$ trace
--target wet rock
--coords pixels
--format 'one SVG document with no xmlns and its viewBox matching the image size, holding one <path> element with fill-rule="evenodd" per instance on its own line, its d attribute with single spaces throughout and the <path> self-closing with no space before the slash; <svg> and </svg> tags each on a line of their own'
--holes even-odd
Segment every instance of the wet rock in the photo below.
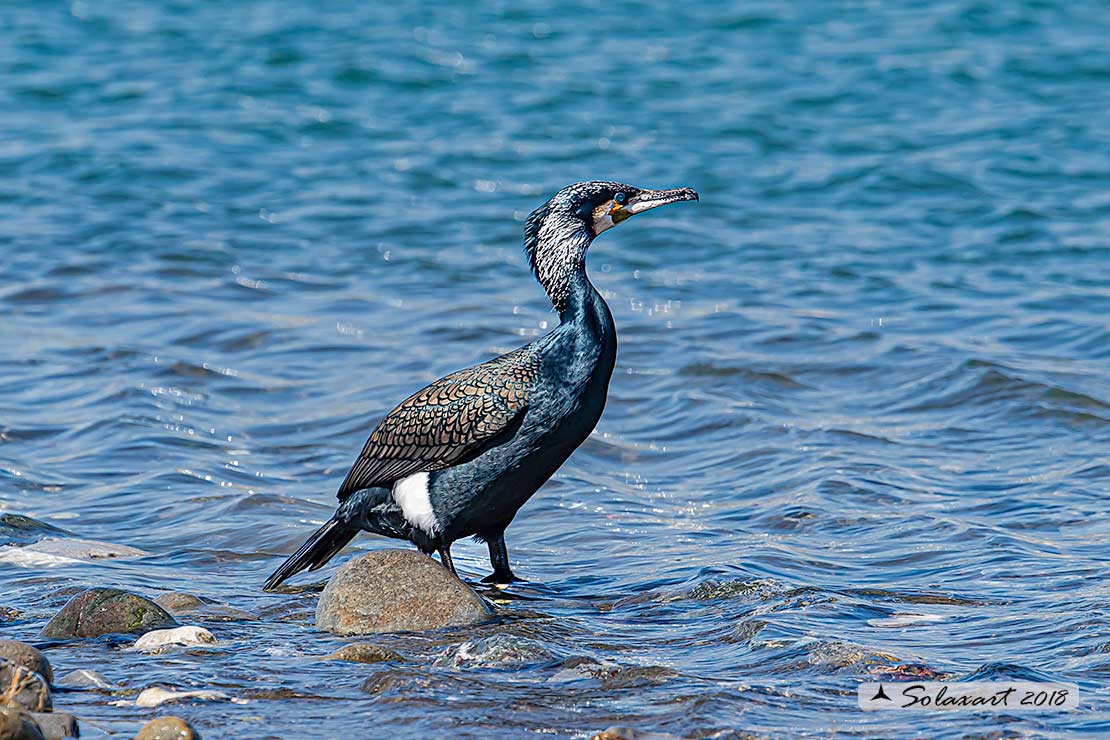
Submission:
<svg viewBox="0 0 1110 740">
<path fill-rule="evenodd" d="M 544 662 L 552 659 L 552 656 L 542 644 L 530 639 L 513 635 L 497 634 L 452 646 L 434 661 L 434 665 L 458 668 L 475 668 L 523 665 Z"/>
<path fill-rule="evenodd" d="M 8 513 L 0 514 L 0 543 L 18 545 L 32 543 L 48 535 L 64 535 L 69 534 L 66 530 L 26 516 Z"/>
<path fill-rule="evenodd" d="M 37 725 L 27 716 L 13 709 L 0 707 L 0 740 L 45 740 Z"/>
<path fill-rule="evenodd" d="M 45 740 L 61 740 L 79 737 L 79 729 L 77 721 L 74 715 L 64 712 L 35 712 L 28 715 L 37 726 Z"/>
<path fill-rule="evenodd" d="M 199 734 L 185 721 L 177 717 L 167 716 L 153 719 L 143 726 L 133 740 L 200 740 Z"/>
<path fill-rule="evenodd" d="M 158 605 L 143 597 L 113 588 L 95 588 L 76 594 L 42 630 L 41 637 L 53 639 L 67 639 L 89 637 L 115 633 L 144 633 L 151 630 L 178 627 L 178 623 Z"/>
<path fill-rule="evenodd" d="M 20 664 L 4 658 L 0 658 L 0 706 L 4 706 L 27 711 L 49 711 L 52 707 L 52 698 L 49 684 L 44 677 Z"/>
<path fill-rule="evenodd" d="M 42 676 L 48 683 L 52 683 L 54 678 L 52 669 L 48 660 L 39 650 L 25 643 L 12 640 L 0 639 L 0 658 L 4 658 Z"/>
<path fill-rule="evenodd" d="M 56 538 L 47 538 L 26 546 L 22 549 L 27 551 L 76 560 L 91 561 L 110 559 L 129 559 L 149 556 L 151 553 L 136 548 L 100 541 L 69 538 L 64 539 Z"/>
<path fill-rule="evenodd" d="M 175 616 L 189 613 L 205 607 L 206 603 L 198 597 L 192 594 L 180 592 L 160 593 L 153 601 L 171 614 Z"/>
<path fill-rule="evenodd" d="M 170 629 L 153 630 L 142 635 L 129 650 L 145 652 L 163 652 L 170 647 L 175 645 L 186 646 L 213 645 L 218 644 L 215 636 L 205 628 L 194 626 L 184 626 Z"/>
<path fill-rule="evenodd" d="M 389 649 L 368 642 L 360 642 L 344 646 L 335 652 L 321 658 L 320 660 L 336 660 L 363 663 L 399 662 L 404 660 L 403 656 Z"/>
<path fill-rule="evenodd" d="M 151 687 L 142 691 L 135 700 L 135 705 L 141 707 L 156 707 L 164 703 L 169 703 L 186 700 L 215 701 L 230 701 L 231 697 L 223 692 L 206 690 L 190 691 L 178 691 L 170 690 L 159 687 Z"/>
<path fill-rule="evenodd" d="M 173 616 L 193 615 L 202 616 L 205 620 L 220 621 L 257 621 L 258 617 L 252 613 L 224 604 L 217 604 L 200 598 L 192 594 L 180 592 L 162 593 L 153 600 Z"/>
<path fill-rule="evenodd" d="M 98 672 L 87 669 L 80 669 L 71 672 L 61 677 L 58 681 L 58 685 L 71 688 L 91 688 L 105 690 L 116 688 L 116 685 L 111 682 Z"/>
<path fill-rule="evenodd" d="M 627 726 L 613 726 L 593 736 L 590 740 L 681 740 L 675 735 L 641 731 Z"/>
<path fill-rule="evenodd" d="M 419 631 L 478 623 L 490 619 L 491 611 L 482 598 L 434 560 L 417 552 L 401 550 L 384 550 L 366 554 L 344 565 L 329 582 L 319 599 L 316 614 L 316 628 L 340 634 L 365 634 L 386 632 Z"/>
</svg>

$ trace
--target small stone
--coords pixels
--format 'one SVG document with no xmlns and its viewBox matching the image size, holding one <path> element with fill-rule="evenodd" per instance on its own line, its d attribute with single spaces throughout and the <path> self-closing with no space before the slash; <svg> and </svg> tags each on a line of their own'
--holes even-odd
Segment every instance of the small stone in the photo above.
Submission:
<svg viewBox="0 0 1110 740">
<path fill-rule="evenodd" d="M 347 645 L 319 660 L 337 660 L 371 664 L 372 663 L 403 661 L 403 656 L 389 649 L 368 642 L 360 642 Z"/>
<path fill-rule="evenodd" d="M 21 665 L 6 658 L 0 658 L 0 705 L 27 711 L 49 711 L 52 707 L 52 698 L 49 684 L 43 676 Z"/>
<path fill-rule="evenodd" d="M 27 716 L 13 709 L 0 706 L 0 740 L 45 740 L 37 725 Z"/>
<path fill-rule="evenodd" d="M 12 640 L 0 639 L 0 656 L 20 665 L 44 677 L 49 684 L 53 682 L 53 672 L 48 660 L 40 651 L 28 644 Z"/>
<path fill-rule="evenodd" d="M 218 644 L 216 638 L 207 629 L 196 626 L 183 626 L 171 629 L 153 630 L 142 635 L 129 650 L 148 652 L 160 652 L 172 645 L 193 646 Z"/>
<path fill-rule="evenodd" d="M 177 717 L 169 716 L 167 717 L 159 717 L 151 720 L 140 729 L 134 740 L 200 740 L 200 737 L 187 722 Z"/>
<path fill-rule="evenodd" d="M 151 687 L 142 691 L 135 700 L 135 705 L 141 707 L 156 707 L 162 704 L 194 699 L 204 701 L 230 701 L 231 697 L 224 692 L 203 690 L 195 691 L 178 691 L 170 690 L 159 687 Z"/>
<path fill-rule="evenodd" d="M 91 688 L 107 690 L 116 688 L 115 684 L 109 681 L 102 675 L 95 671 L 87 669 L 80 669 L 71 672 L 61 677 L 58 681 L 58 685 L 73 688 Z"/>
<path fill-rule="evenodd" d="M 358 557 L 345 565 L 332 577 L 319 599 L 316 614 L 316 628 L 339 634 L 361 634 L 427 630 L 478 623 L 490 619 L 490 608 L 474 591 L 430 557 L 409 550 L 380 550 Z"/>
<path fill-rule="evenodd" d="M 194 595 L 188 593 L 176 592 L 171 592 L 158 595 L 153 601 L 173 615 L 177 616 L 201 609 L 205 606 L 205 602 Z"/>
<path fill-rule="evenodd" d="M 61 740 L 79 737 L 79 729 L 77 721 L 74 715 L 64 712 L 35 712 L 28 715 L 38 727 L 45 740 Z"/>
<path fill-rule="evenodd" d="M 66 639 L 90 637 L 116 633 L 143 633 L 156 629 L 178 627 L 178 623 L 158 605 L 143 597 L 113 588 L 94 588 L 82 592 L 73 597 L 40 633 L 43 638 L 54 639 Z"/>
</svg>

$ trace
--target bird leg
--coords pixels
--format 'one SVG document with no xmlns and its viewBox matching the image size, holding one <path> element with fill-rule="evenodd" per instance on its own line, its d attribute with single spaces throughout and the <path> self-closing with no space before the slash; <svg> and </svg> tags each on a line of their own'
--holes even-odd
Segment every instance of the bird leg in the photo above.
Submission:
<svg viewBox="0 0 1110 740">
<path fill-rule="evenodd" d="M 511 570 L 503 532 L 487 541 L 490 557 L 490 561 L 494 571 L 491 575 L 482 579 L 482 583 L 506 584 L 521 580 L 515 576 Z"/>
<path fill-rule="evenodd" d="M 438 550 L 443 566 L 458 578 L 458 574 L 453 564 L 450 554 L 450 546 L 445 544 L 439 547 Z"/>
</svg>

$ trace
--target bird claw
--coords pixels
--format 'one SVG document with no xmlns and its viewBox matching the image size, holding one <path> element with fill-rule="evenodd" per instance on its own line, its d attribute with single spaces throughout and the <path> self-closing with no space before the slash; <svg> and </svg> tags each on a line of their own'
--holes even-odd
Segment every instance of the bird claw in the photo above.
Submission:
<svg viewBox="0 0 1110 740">
<path fill-rule="evenodd" d="M 523 582 L 523 579 L 518 578 L 510 571 L 508 572 L 495 572 L 481 579 L 481 583 L 497 585 L 507 585 L 514 582 Z"/>
</svg>

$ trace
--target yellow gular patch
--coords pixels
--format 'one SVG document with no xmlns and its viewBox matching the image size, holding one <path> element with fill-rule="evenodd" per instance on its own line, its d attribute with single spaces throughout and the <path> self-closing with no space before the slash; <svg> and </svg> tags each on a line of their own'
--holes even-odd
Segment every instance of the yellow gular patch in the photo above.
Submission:
<svg viewBox="0 0 1110 740">
<path fill-rule="evenodd" d="M 599 234 L 608 229 L 616 225 L 620 219 L 614 219 L 612 213 L 616 204 L 612 199 L 594 208 L 592 213 L 594 234 Z"/>
</svg>

